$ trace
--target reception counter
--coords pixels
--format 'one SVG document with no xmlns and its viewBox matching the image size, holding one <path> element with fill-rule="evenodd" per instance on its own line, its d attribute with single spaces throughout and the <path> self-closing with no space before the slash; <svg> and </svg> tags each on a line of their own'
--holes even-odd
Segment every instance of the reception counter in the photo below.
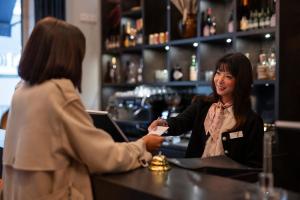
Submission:
<svg viewBox="0 0 300 200">
<path fill-rule="evenodd" d="M 141 168 L 125 173 L 101 175 L 94 175 L 91 177 L 92 181 L 95 200 L 105 199 L 108 200 L 155 200 L 181 200 L 198 200 L 202 199 L 207 200 L 215 200 L 220 199 L 224 200 L 243 199 L 258 199 L 259 195 L 257 184 L 250 183 L 223 177 L 217 176 L 180 168 L 173 166 L 170 171 L 158 173 L 150 171 L 146 168 Z M 276 193 L 281 195 L 282 199 L 300 199 L 299 195 L 279 189 L 276 189 Z"/>
</svg>

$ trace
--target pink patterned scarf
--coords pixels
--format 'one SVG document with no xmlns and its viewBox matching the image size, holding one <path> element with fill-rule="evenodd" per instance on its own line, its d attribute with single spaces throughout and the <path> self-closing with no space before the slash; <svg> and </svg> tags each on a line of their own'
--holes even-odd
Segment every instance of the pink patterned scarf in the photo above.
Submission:
<svg viewBox="0 0 300 200">
<path fill-rule="evenodd" d="M 227 102 L 229 103 L 224 104 L 220 101 L 216 102 L 218 103 L 213 103 L 210 108 L 208 112 L 204 122 L 204 126 L 206 134 L 210 134 L 214 142 L 218 140 L 220 134 L 220 130 L 223 124 L 223 122 L 225 118 L 226 111 L 228 112 L 226 109 L 232 106 L 232 102 Z"/>
</svg>

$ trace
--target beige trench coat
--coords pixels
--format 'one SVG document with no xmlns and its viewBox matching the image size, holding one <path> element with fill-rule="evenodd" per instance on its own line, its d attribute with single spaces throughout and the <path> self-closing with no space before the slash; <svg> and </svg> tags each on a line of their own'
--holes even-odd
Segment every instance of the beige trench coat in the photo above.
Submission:
<svg viewBox="0 0 300 200">
<path fill-rule="evenodd" d="M 115 143 L 109 135 L 104 131 L 94 127 L 91 119 L 87 113 L 71 81 L 66 79 L 56 79 L 34 86 L 29 86 L 22 82 L 17 88 L 13 96 L 8 122 L 4 149 L 3 168 L 3 175 L 4 185 L 3 196 L 5 200 L 40 200 L 73 199 L 79 200 L 83 199 L 88 200 L 92 199 L 92 192 L 89 174 L 95 172 L 99 173 L 127 171 L 141 166 L 142 162 L 151 160 L 151 154 L 146 151 L 144 142 L 141 139 L 135 142 L 125 143 Z"/>
</svg>

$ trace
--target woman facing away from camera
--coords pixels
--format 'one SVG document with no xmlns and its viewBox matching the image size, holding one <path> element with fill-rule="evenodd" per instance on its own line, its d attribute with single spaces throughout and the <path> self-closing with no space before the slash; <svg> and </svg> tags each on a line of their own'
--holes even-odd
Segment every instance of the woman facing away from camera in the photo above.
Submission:
<svg viewBox="0 0 300 200">
<path fill-rule="evenodd" d="M 186 157 L 199 157 L 203 158 L 221 155 L 225 155 L 242 164 L 253 167 L 262 167 L 263 120 L 257 114 L 252 111 L 251 106 L 250 98 L 252 79 L 252 68 L 249 59 L 241 53 L 232 53 L 224 56 L 217 62 L 213 77 L 212 84 L 213 94 L 206 99 L 197 99 L 184 111 L 176 117 L 165 120 L 159 119 L 152 122 L 148 129 L 150 131 L 154 130 L 158 126 L 169 126 L 168 135 L 178 135 L 191 130 L 192 132 L 186 153 Z"/>
<path fill-rule="evenodd" d="M 81 90 L 82 63 L 85 52 L 85 37 L 77 27 L 60 20 L 48 16 L 37 23 L 28 41 L 20 61 L 18 72 L 23 81 L 17 85 L 12 101 L 7 124 L 3 164 L 3 178 L 4 182 L 3 197 L 8 200 L 57 199 L 93 199 L 89 173 L 121 172 L 130 170 L 146 164 L 151 158 L 149 151 L 157 150 L 164 139 L 161 136 L 147 135 L 137 141 L 126 143 L 116 143 L 105 131 L 95 128 L 91 119 L 87 113 L 76 89 Z"/>
</svg>

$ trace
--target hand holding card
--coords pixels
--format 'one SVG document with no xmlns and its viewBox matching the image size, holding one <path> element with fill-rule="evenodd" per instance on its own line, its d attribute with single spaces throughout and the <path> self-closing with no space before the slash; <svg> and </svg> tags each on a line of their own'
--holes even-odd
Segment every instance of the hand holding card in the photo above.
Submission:
<svg viewBox="0 0 300 200">
<path fill-rule="evenodd" d="M 163 126 L 157 126 L 155 130 L 150 131 L 148 134 L 153 134 L 161 136 L 163 134 L 167 131 L 169 127 Z"/>
</svg>

